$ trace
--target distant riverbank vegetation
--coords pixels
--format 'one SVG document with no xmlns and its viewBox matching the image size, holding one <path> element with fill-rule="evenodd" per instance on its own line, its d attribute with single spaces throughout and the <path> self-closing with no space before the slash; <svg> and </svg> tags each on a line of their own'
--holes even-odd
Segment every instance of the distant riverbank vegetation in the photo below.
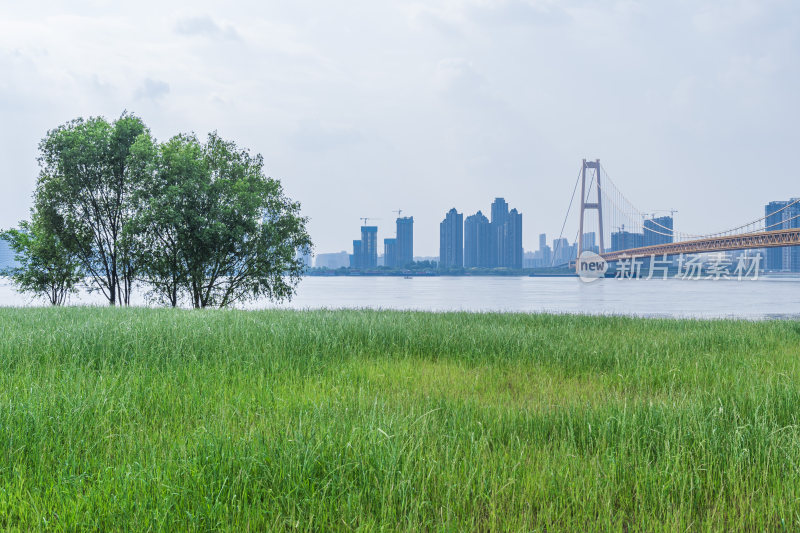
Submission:
<svg viewBox="0 0 800 533">
<path fill-rule="evenodd" d="M 157 142 L 141 119 L 125 112 L 112 123 L 101 117 L 75 119 L 48 132 L 38 147 L 40 168 L 30 219 L 0 234 L 14 250 L 18 265 L 0 273 L 9 276 L 19 290 L 39 296 L 58 306 L 85 281 L 89 290 L 101 292 L 110 305 L 130 305 L 132 291 L 142 287 L 150 301 L 175 306 L 187 304 L 197 308 L 222 307 L 263 296 L 275 300 L 291 298 L 304 269 L 300 255 L 311 253 L 311 242 L 299 204 L 285 196 L 280 181 L 265 175 L 262 155 L 254 155 L 212 132 L 203 143 L 193 134 L 179 134 L 164 142 Z"/>
<path fill-rule="evenodd" d="M 238 311 L 68 307 L 0 310 L 0 530 L 264 531 L 268 530 L 549 531 L 794 531 L 800 530 L 800 325 L 795 321 L 738 322 L 540 315 L 351 311 Z"/>
</svg>

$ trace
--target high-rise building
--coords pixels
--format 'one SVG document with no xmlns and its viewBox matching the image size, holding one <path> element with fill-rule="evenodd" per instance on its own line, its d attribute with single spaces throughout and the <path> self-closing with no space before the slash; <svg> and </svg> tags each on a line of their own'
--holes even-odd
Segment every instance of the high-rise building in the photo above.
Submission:
<svg viewBox="0 0 800 533">
<path fill-rule="evenodd" d="M 800 203 L 796 197 L 788 201 L 773 201 L 765 206 L 765 231 L 775 231 L 783 229 L 800 228 Z M 764 269 L 773 271 L 800 272 L 800 247 L 765 248 L 765 260 Z"/>
<path fill-rule="evenodd" d="M 537 252 L 537 262 L 535 266 L 540 267 L 547 267 L 551 266 L 552 260 L 552 250 L 547 244 L 547 237 L 545 233 L 539 235 L 539 249 Z"/>
<path fill-rule="evenodd" d="M 789 202 L 785 201 L 775 201 L 768 203 L 765 207 L 765 231 L 774 231 L 784 229 L 784 218 Z M 765 263 L 764 267 L 766 270 L 781 271 L 784 269 L 784 247 L 777 248 L 765 248 Z"/>
<path fill-rule="evenodd" d="M 8 268 L 14 268 L 19 266 L 15 260 L 15 254 L 6 240 L 0 238 L 0 270 Z"/>
<path fill-rule="evenodd" d="M 522 214 L 515 209 L 510 210 L 507 202 L 502 198 L 496 198 L 491 207 L 491 224 L 492 228 L 491 235 L 492 242 L 491 267 L 522 268 Z"/>
<path fill-rule="evenodd" d="M 507 266 L 505 259 L 507 252 L 508 245 L 506 233 L 507 229 L 506 225 L 509 214 L 509 210 L 507 202 L 502 198 L 496 198 L 491 207 L 492 242 L 491 243 L 492 248 L 491 263 L 491 267 L 502 267 Z"/>
<path fill-rule="evenodd" d="M 440 245 L 439 268 L 461 268 L 463 265 L 463 214 L 457 212 L 453 207 L 446 215 L 445 219 L 440 224 Z"/>
<path fill-rule="evenodd" d="M 643 246 L 650 246 L 662 244 L 666 244 L 674 242 L 674 222 L 672 216 L 664 216 L 660 217 L 655 217 L 643 221 Z"/>
<path fill-rule="evenodd" d="M 530 268 L 535 268 L 539 266 L 540 258 L 539 260 L 540 255 L 538 251 L 527 251 L 523 253 L 523 268 L 529 269 Z"/>
<path fill-rule="evenodd" d="M 361 264 L 361 268 L 373 268 L 377 266 L 377 226 L 361 226 L 361 251 L 362 255 Z"/>
<path fill-rule="evenodd" d="M 505 266 L 515 269 L 521 269 L 523 261 L 522 230 L 522 214 L 518 212 L 516 208 L 510 211 L 508 219 L 506 223 L 507 229 L 505 233 L 507 245 L 506 246 L 506 252 L 504 258 Z"/>
<path fill-rule="evenodd" d="M 361 269 L 373 268 L 377 266 L 377 226 L 361 226 L 361 240 L 353 240 L 353 253 L 350 257 L 350 268 Z"/>
<path fill-rule="evenodd" d="M 384 238 L 384 266 L 391 267 L 397 267 L 396 246 L 396 238 Z"/>
<path fill-rule="evenodd" d="M 403 267 L 413 262 L 413 217 L 401 217 L 396 219 L 396 266 Z"/>
<path fill-rule="evenodd" d="M 312 256 L 310 252 L 302 253 L 298 252 L 296 258 L 301 260 L 303 264 L 306 268 L 311 268 L 312 266 Z"/>
<path fill-rule="evenodd" d="M 479 211 L 475 214 L 467 217 L 464 223 L 464 249 L 463 253 L 464 267 L 469 268 L 477 267 L 486 268 L 491 266 L 491 246 L 492 242 L 491 235 L 491 225 L 488 219 Z"/>
<path fill-rule="evenodd" d="M 790 201 L 790 206 L 787 210 L 789 213 L 785 220 L 789 228 L 800 228 L 800 198 L 792 198 Z M 790 271 L 795 273 L 800 272 L 800 246 L 789 247 L 789 264 L 788 266 Z"/>
<path fill-rule="evenodd" d="M 509 213 L 509 207 L 506 201 L 501 197 L 497 197 L 491 206 L 491 222 L 494 224 L 500 224 L 504 223 Z"/>
<path fill-rule="evenodd" d="M 584 249 L 580 251 L 589 251 L 597 253 L 599 252 L 599 248 L 596 244 L 596 232 L 588 232 L 583 234 L 582 245 Z"/>
<path fill-rule="evenodd" d="M 634 232 L 629 232 L 623 228 L 615 232 L 612 232 L 611 237 L 611 251 L 616 251 L 642 247 L 644 242 L 644 236 L 642 233 Z"/>
<path fill-rule="evenodd" d="M 560 266 L 569 262 L 573 257 L 573 249 L 566 238 L 558 238 L 553 241 L 553 248 L 552 252 L 553 258 L 551 263 L 555 266 Z"/>
<path fill-rule="evenodd" d="M 363 267 L 362 260 L 363 255 L 362 250 L 362 240 L 353 240 L 353 254 L 350 255 L 350 268 L 359 269 Z"/>
<path fill-rule="evenodd" d="M 322 268 L 337 269 L 343 267 L 347 267 L 349 264 L 350 257 L 345 250 L 337 253 L 326 253 L 318 254 L 315 258 L 315 266 L 318 268 Z"/>
</svg>

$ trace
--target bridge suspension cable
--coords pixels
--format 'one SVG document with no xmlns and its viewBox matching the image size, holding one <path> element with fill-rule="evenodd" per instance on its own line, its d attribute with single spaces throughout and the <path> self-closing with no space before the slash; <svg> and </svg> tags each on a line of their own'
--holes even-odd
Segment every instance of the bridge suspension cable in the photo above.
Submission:
<svg viewBox="0 0 800 533">
<path fill-rule="evenodd" d="M 752 233 L 772 230 L 800 217 L 799 214 L 772 224 L 765 223 L 767 218 L 775 216 L 797 204 L 800 203 L 800 198 L 794 199 L 786 205 L 767 215 L 735 227 L 707 234 L 695 234 L 677 231 L 662 224 L 654 217 L 648 219 L 646 214 L 641 211 L 623 195 L 604 167 L 601 167 L 605 184 L 602 192 L 604 200 L 613 206 L 612 215 L 620 219 L 626 219 L 635 232 L 640 229 L 638 221 L 647 221 L 647 232 L 669 237 L 678 240 L 695 240 L 706 239 L 723 236 Z M 619 228 L 620 224 L 612 224 L 612 228 Z"/>
<path fill-rule="evenodd" d="M 551 263 L 551 267 L 555 266 L 555 260 L 557 256 L 562 240 L 564 231 L 573 203 L 574 199 L 580 179 L 581 175 L 580 171 L 579 171 L 570 201 L 562 226 L 560 234 L 552 253 Z"/>
</svg>

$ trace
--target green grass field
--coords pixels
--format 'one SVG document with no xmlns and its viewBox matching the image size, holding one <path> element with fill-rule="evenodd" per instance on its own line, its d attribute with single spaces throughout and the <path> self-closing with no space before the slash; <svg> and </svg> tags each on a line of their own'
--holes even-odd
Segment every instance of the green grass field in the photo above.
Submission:
<svg viewBox="0 0 800 533">
<path fill-rule="evenodd" d="M 187 311 L 132 309 L 69 308 L 65 309 L 0 309 L 0 529 L 196 530 L 333 529 L 482 530 L 799 530 L 800 516 L 800 322 L 681 321 L 539 315 L 334 311 L 302 312 Z"/>
</svg>

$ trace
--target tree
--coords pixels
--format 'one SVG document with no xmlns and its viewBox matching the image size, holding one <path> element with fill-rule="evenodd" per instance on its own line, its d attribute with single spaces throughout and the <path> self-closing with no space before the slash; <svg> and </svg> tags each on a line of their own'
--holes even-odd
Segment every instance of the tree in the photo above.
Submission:
<svg viewBox="0 0 800 533">
<path fill-rule="evenodd" d="M 14 253 L 19 266 L 4 269 L 0 274 L 10 277 L 20 292 L 30 292 L 47 299 L 51 305 L 57 306 L 64 304 L 69 293 L 74 292 L 76 286 L 82 279 L 79 257 L 59 238 L 62 221 L 55 211 L 44 206 L 37 206 L 32 211 L 32 221 L 21 221 L 18 229 L 11 229 L 0 233 L 0 238 L 6 239 Z"/>
<path fill-rule="evenodd" d="M 138 137 L 148 131 L 139 117 L 123 113 L 121 117 L 111 124 L 103 118 L 76 119 L 48 132 L 39 145 L 41 170 L 37 186 L 37 195 L 50 205 L 63 220 L 60 238 L 63 243 L 75 252 L 87 274 L 91 277 L 94 288 L 102 292 L 111 305 L 120 304 L 129 305 L 136 266 L 134 260 L 132 234 L 125 229 L 134 211 L 130 200 L 135 184 L 128 163 L 130 148 Z"/>
<path fill-rule="evenodd" d="M 175 306 L 182 292 L 196 309 L 211 306 L 224 307 L 247 300 L 265 296 L 273 300 L 290 299 L 305 268 L 297 253 L 310 252 L 311 242 L 305 226 L 308 220 L 300 215 L 300 205 L 285 196 L 280 182 L 264 175 L 262 156 L 255 156 L 212 133 L 204 145 L 194 135 L 179 135 L 158 146 L 147 136 L 140 137 L 131 151 L 130 169 L 138 176 L 133 180 L 140 185 L 134 196 L 138 211 L 130 227 L 139 235 L 140 255 L 153 259 L 142 263 L 142 274 L 158 295 Z"/>
<path fill-rule="evenodd" d="M 176 307 L 179 303 L 187 281 L 184 254 L 181 244 L 187 242 L 182 219 L 180 205 L 184 199 L 182 186 L 202 179 L 201 174 L 206 172 L 202 148 L 196 141 L 180 135 L 159 146 L 149 135 L 142 135 L 131 148 L 130 163 L 131 172 L 135 174 L 138 187 L 134 195 L 134 202 L 137 210 L 128 227 L 134 250 L 135 261 L 140 265 L 139 272 L 140 279 L 150 287 L 150 295 L 155 300 Z"/>
</svg>

